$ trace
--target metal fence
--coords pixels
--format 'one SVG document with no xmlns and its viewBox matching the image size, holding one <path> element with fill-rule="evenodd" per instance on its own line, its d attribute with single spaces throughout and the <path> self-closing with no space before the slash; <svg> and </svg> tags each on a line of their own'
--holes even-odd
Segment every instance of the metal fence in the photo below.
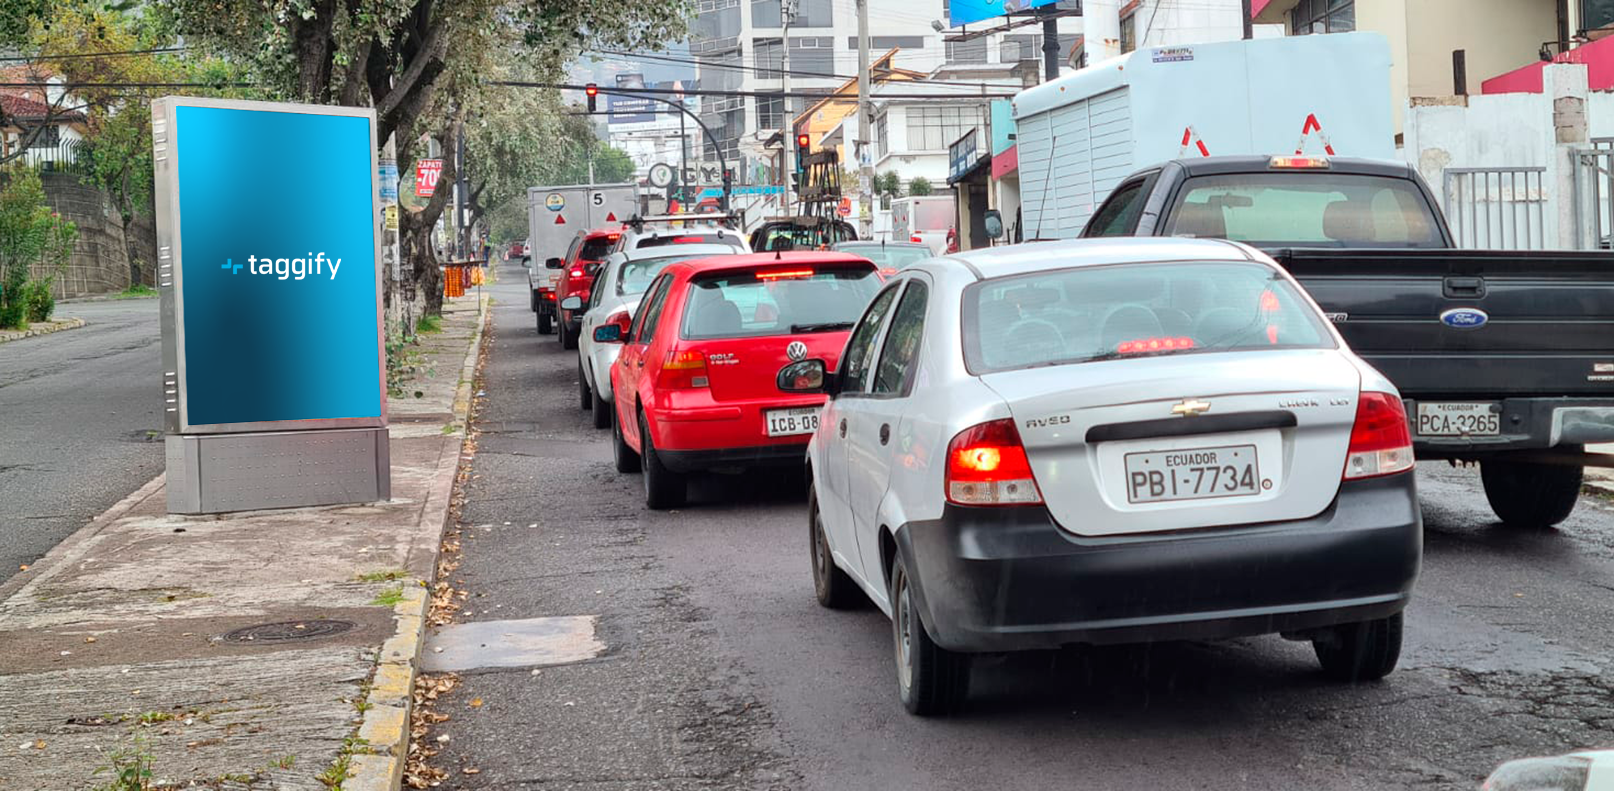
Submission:
<svg viewBox="0 0 1614 791">
<path fill-rule="evenodd" d="M 1576 224 L 1586 235 L 1579 246 L 1606 249 L 1611 249 L 1611 239 L 1614 235 L 1614 138 L 1593 139 L 1594 149 L 1576 151 L 1575 185 L 1577 197 L 1576 208 Z"/>
<path fill-rule="evenodd" d="M 80 139 L 64 139 L 54 146 L 30 148 L 16 161 L 25 167 L 44 172 L 59 172 L 86 175 L 90 172 L 90 161 L 87 148 Z"/>
<path fill-rule="evenodd" d="M 1447 168 L 1444 172 L 1444 212 L 1459 247 L 1470 249 L 1546 249 L 1546 199 L 1544 167 L 1496 167 L 1492 168 Z"/>
</svg>

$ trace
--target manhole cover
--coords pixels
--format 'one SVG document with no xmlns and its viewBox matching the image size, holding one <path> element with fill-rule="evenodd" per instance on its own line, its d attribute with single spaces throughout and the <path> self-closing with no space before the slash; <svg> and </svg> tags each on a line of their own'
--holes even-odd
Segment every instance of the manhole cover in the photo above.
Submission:
<svg viewBox="0 0 1614 791">
<path fill-rule="evenodd" d="M 224 641 L 239 643 L 270 642 L 280 642 L 313 639 L 335 635 L 351 630 L 356 625 L 352 622 L 337 620 L 306 620 L 281 622 L 249 626 L 229 632 L 222 637 Z"/>
</svg>

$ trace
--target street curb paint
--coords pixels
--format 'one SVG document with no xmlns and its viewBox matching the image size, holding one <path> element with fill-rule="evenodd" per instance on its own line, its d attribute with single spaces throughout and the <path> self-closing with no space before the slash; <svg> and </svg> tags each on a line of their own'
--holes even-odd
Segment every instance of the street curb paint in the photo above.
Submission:
<svg viewBox="0 0 1614 791">
<path fill-rule="evenodd" d="M 57 322 L 52 322 L 45 326 L 31 327 L 27 330 L 0 330 L 0 343 L 23 339 L 24 338 L 44 335 L 62 331 L 80 328 L 86 325 L 85 320 L 76 318 Z"/>
<path fill-rule="evenodd" d="M 396 791 L 401 788 L 409 748 L 413 685 L 418 674 L 420 653 L 425 634 L 430 570 L 426 578 L 409 578 L 402 583 L 402 599 L 394 607 L 395 633 L 382 644 L 366 701 L 367 706 L 358 731 L 362 753 L 352 756 L 348 777 L 341 785 L 342 791 Z M 479 301 L 477 322 L 462 369 L 451 412 L 462 442 L 451 464 L 443 464 L 434 478 L 422 521 L 436 523 L 440 534 L 424 567 L 434 571 L 441 531 L 446 528 L 454 481 L 462 457 L 476 364 L 491 316 L 487 295 Z M 411 570 L 420 566 L 411 557 Z"/>
</svg>

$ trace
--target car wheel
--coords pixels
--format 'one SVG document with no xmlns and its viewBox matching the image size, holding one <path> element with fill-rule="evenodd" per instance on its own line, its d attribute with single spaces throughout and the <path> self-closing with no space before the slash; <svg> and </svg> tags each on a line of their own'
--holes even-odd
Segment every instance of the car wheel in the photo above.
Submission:
<svg viewBox="0 0 1614 791">
<path fill-rule="evenodd" d="M 641 457 L 627 443 L 623 434 L 621 421 L 615 419 L 613 433 L 613 453 L 616 470 L 620 473 L 637 473 L 641 471 Z"/>
<path fill-rule="evenodd" d="M 1397 664 L 1402 644 L 1403 615 L 1399 613 L 1386 618 L 1334 627 L 1313 638 L 1313 646 L 1324 673 L 1335 680 L 1353 682 L 1378 680 L 1390 673 Z"/>
<path fill-rule="evenodd" d="M 545 335 L 550 333 L 552 328 L 552 316 L 547 313 L 540 308 L 537 315 L 537 330 L 540 335 Z"/>
<path fill-rule="evenodd" d="M 577 370 L 577 374 L 579 393 L 579 408 L 585 410 L 590 409 L 593 404 L 593 400 L 591 390 L 584 375 L 584 369 L 581 357 L 579 355 Z"/>
<path fill-rule="evenodd" d="M 903 552 L 899 549 L 892 572 L 891 587 L 892 625 L 900 695 L 903 705 L 909 713 L 920 716 L 944 715 L 956 712 L 967 696 L 970 679 L 970 659 L 968 655 L 947 650 L 935 644 L 926 631 L 918 604 L 912 593 L 908 565 Z"/>
<path fill-rule="evenodd" d="M 666 469 L 657 455 L 645 415 L 639 412 L 639 428 L 641 436 L 641 454 L 646 506 L 654 511 L 684 506 L 687 495 L 686 475 Z"/>
<path fill-rule="evenodd" d="M 557 321 L 557 326 L 559 338 L 563 349 L 568 350 L 573 350 L 577 348 L 578 342 L 578 333 L 569 329 L 568 322 L 562 315 Z"/>
<path fill-rule="evenodd" d="M 1481 478 L 1486 497 L 1493 511 L 1505 524 L 1516 527 L 1543 528 L 1556 525 L 1568 517 L 1577 503 L 1582 485 L 1583 469 L 1577 466 L 1499 461 L 1483 461 L 1481 465 Z"/>
<path fill-rule="evenodd" d="M 529 289 L 529 294 L 530 298 L 529 302 L 530 310 L 536 313 L 539 311 L 539 297 L 537 292 Z"/>
<path fill-rule="evenodd" d="M 597 387 L 592 390 L 592 421 L 595 429 L 604 429 L 612 426 L 612 411 L 615 404 L 602 398 Z"/>
<path fill-rule="evenodd" d="M 828 542 L 816 494 L 816 487 L 810 484 L 808 492 L 809 509 L 808 514 L 810 548 L 816 597 L 821 606 L 832 609 L 848 609 L 860 603 L 861 593 L 852 579 L 835 564 Z"/>
</svg>

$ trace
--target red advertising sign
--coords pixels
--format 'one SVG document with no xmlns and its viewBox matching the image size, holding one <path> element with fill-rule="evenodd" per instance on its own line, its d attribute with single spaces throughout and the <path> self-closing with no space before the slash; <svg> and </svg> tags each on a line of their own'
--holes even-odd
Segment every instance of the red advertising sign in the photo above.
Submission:
<svg viewBox="0 0 1614 791">
<path fill-rule="evenodd" d="M 442 159 L 423 159 L 417 160 L 416 185 L 415 191 L 418 197 L 428 197 L 434 194 L 438 182 L 442 171 L 443 163 Z"/>
</svg>

